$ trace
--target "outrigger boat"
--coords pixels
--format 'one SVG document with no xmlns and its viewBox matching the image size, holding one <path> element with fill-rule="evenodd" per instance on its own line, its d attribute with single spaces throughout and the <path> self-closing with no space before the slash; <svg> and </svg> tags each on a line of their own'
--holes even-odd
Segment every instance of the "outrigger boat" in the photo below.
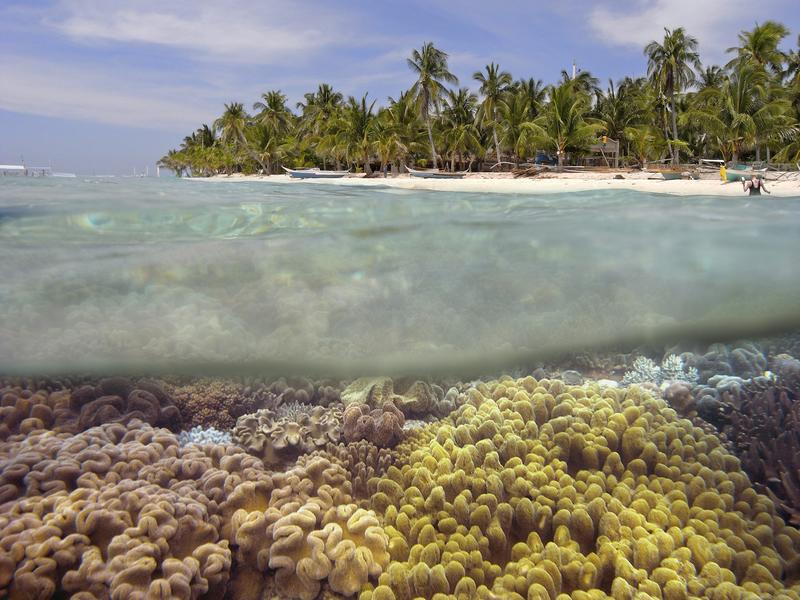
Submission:
<svg viewBox="0 0 800 600">
<path fill-rule="evenodd" d="M 304 179 L 323 178 L 341 178 L 351 174 L 349 170 L 341 171 L 320 170 L 319 168 L 301 169 L 291 169 L 284 167 L 281 168 L 292 178 Z"/>
<path fill-rule="evenodd" d="M 754 169 L 745 165 L 733 165 L 727 168 L 726 167 L 725 175 L 727 182 L 738 182 L 744 179 L 750 179 L 753 175 L 762 178 L 766 175 L 767 170 L 766 168 L 760 169 Z"/>
<path fill-rule="evenodd" d="M 406 167 L 407 170 L 412 177 L 439 179 L 459 179 L 464 177 L 469 171 L 453 172 L 441 171 L 437 169 L 429 170 L 425 170 L 413 169 L 407 166 Z"/>
</svg>

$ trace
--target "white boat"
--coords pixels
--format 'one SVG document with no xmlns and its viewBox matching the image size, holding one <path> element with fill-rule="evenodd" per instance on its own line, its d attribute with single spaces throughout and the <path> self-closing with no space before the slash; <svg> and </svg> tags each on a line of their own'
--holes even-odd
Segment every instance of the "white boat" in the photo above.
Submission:
<svg viewBox="0 0 800 600">
<path fill-rule="evenodd" d="M 292 178 L 304 179 L 323 178 L 341 178 L 351 174 L 349 170 L 342 171 L 326 170 L 320 170 L 319 168 L 301 169 L 291 169 L 284 167 L 281 168 Z"/>
<path fill-rule="evenodd" d="M 452 179 L 459 179 L 464 177 L 469 171 L 453 172 L 441 171 L 438 169 L 426 170 L 412 169 L 406 165 L 406 168 L 410 175 L 414 177 L 425 178 Z"/>
</svg>

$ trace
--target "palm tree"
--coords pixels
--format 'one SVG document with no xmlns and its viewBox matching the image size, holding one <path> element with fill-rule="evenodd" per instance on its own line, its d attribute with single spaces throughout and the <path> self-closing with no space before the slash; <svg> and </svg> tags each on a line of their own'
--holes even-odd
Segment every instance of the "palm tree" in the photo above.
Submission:
<svg viewBox="0 0 800 600">
<path fill-rule="evenodd" d="M 648 110 L 650 109 L 649 100 L 646 90 L 645 80 L 626 78 L 616 85 L 609 79 L 609 86 L 605 94 L 598 93 L 594 114 L 603 124 L 606 135 L 616 140 L 623 140 L 625 129 L 646 123 Z"/>
<path fill-rule="evenodd" d="M 360 100 L 350 96 L 343 109 L 338 127 L 337 141 L 346 152 L 347 159 L 353 163 L 362 162 L 365 173 L 370 174 L 371 170 L 370 164 L 372 154 L 375 116 L 373 112 L 375 101 L 367 105 L 367 94 L 364 94 Z"/>
<path fill-rule="evenodd" d="M 707 89 L 697 95 L 693 108 L 682 117 L 687 121 L 693 120 L 701 123 L 716 136 L 723 155 L 737 161 L 745 148 L 755 145 L 759 134 L 776 139 L 789 137 L 792 133 L 792 122 L 788 115 L 790 108 L 788 101 L 770 97 L 767 87 L 769 79 L 765 71 L 752 63 L 740 62 L 734 68 L 721 87 Z"/>
<path fill-rule="evenodd" d="M 497 113 L 498 105 L 511 87 L 513 80 L 510 73 L 500 70 L 499 65 L 492 62 L 484 67 L 486 72 L 476 71 L 473 75 L 473 79 L 480 83 L 480 92 L 484 98 L 477 115 L 478 123 L 488 122 L 491 126 L 497 162 L 501 162 L 501 155 L 497 129 Z"/>
<path fill-rule="evenodd" d="M 579 70 L 574 77 L 565 70 L 561 70 L 561 83 L 565 83 L 569 81 L 574 81 L 576 88 L 591 95 L 595 95 L 599 90 L 599 80 L 588 71 Z"/>
<path fill-rule="evenodd" d="M 381 163 L 381 171 L 385 177 L 387 176 L 388 166 L 401 157 L 408 149 L 405 145 L 402 138 L 402 128 L 400 123 L 396 122 L 390 109 L 381 109 L 378 114 L 377 118 L 374 122 L 372 132 L 373 146 Z"/>
<path fill-rule="evenodd" d="M 460 165 L 464 153 L 473 150 L 478 150 L 480 146 L 478 131 L 475 125 L 475 116 L 478 103 L 478 97 L 466 88 L 462 87 L 455 91 L 448 90 L 444 103 L 444 108 L 442 113 L 445 132 L 444 136 L 450 155 L 450 167 L 453 172 L 456 168 L 456 159 Z"/>
<path fill-rule="evenodd" d="M 549 88 L 549 100 L 543 112 L 535 121 L 522 125 L 530 134 L 532 142 L 543 148 L 554 150 L 557 154 L 559 170 L 563 169 L 567 152 L 578 152 L 583 151 L 596 140 L 597 132 L 602 129 L 603 125 L 590 118 L 591 99 L 588 93 L 578 88 L 574 81 L 570 80 Z"/>
<path fill-rule="evenodd" d="M 731 67 L 738 62 L 748 62 L 770 71 L 777 76 L 782 72 L 783 64 L 787 57 L 778 47 L 781 41 L 788 35 L 789 31 L 785 26 L 773 21 L 767 21 L 761 25 L 757 24 L 751 31 L 741 31 L 738 36 L 740 42 L 739 46 L 728 48 L 725 52 L 736 52 L 737 56 L 727 65 Z"/>
<path fill-rule="evenodd" d="M 698 75 L 697 82 L 700 91 L 710 88 L 716 88 L 721 86 L 724 82 L 726 75 L 726 73 L 724 69 L 717 65 L 712 65 L 703 69 L 702 69 Z"/>
<path fill-rule="evenodd" d="M 259 112 L 254 118 L 255 122 L 266 127 L 271 134 L 278 136 L 282 135 L 287 132 L 291 124 L 292 119 L 292 115 L 286 104 L 286 96 L 279 90 L 274 90 L 261 95 L 262 101 L 255 102 L 252 109 Z"/>
<path fill-rule="evenodd" d="M 447 60 L 449 55 L 434 46 L 432 42 L 427 42 L 418 50 L 412 52 L 411 58 L 407 59 L 407 64 L 418 77 L 410 90 L 417 102 L 419 113 L 426 124 L 432 159 L 433 167 L 437 169 L 437 161 L 430 116 L 430 112 L 437 109 L 439 100 L 442 94 L 442 88 L 445 83 L 457 84 L 459 79 L 448 70 Z"/>
<path fill-rule="evenodd" d="M 518 80 L 512 84 L 511 92 L 520 95 L 524 97 L 528 113 L 528 120 L 532 121 L 537 117 L 546 99 L 546 88 L 541 80 L 537 80 L 532 78 Z"/>
<path fill-rule="evenodd" d="M 644 51 L 648 58 L 648 75 L 663 91 L 669 101 L 672 121 L 672 141 L 678 141 L 677 118 L 675 94 L 691 85 L 695 79 L 693 68 L 700 69 L 700 62 L 697 50 L 698 43 L 694 37 L 686 35 L 683 27 L 672 30 L 665 28 L 665 36 L 663 42 L 652 41 L 646 46 Z M 676 145 L 672 146 L 672 163 L 677 166 L 679 160 L 679 151 Z"/>
<path fill-rule="evenodd" d="M 260 165 L 262 169 L 266 170 L 264 163 L 259 160 L 255 152 L 251 149 L 247 139 L 247 132 L 250 121 L 250 117 L 244 109 L 243 103 L 232 102 L 229 104 L 225 104 L 225 110 L 222 116 L 215 121 L 214 128 L 220 131 L 220 137 L 222 142 L 232 147 L 235 152 L 244 153 L 248 155 Z"/>
</svg>

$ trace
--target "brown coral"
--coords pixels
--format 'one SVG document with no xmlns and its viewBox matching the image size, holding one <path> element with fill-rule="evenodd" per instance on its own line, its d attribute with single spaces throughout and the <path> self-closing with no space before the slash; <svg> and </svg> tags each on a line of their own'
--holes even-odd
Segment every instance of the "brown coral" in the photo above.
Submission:
<svg viewBox="0 0 800 600">
<path fill-rule="evenodd" d="M 406 417 L 417 415 L 422 416 L 436 415 L 445 416 L 465 402 L 466 398 L 454 386 L 446 394 L 441 387 L 419 380 L 405 378 L 394 380 L 387 377 L 356 378 L 341 394 L 342 402 L 346 407 L 355 404 L 365 404 L 372 408 L 379 408 L 389 401 L 403 412 Z"/>
<path fill-rule="evenodd" d="M 237 563 L 250 573 L 274 571 L 277 588 L 289 598 L 312 600 L 320 592 L 322 580 L 326 580 L 333 591 L 347 595 L 355 594 L 371 578 L 376 579 L 388 564 L 387 537 L 373 512 L 362 509 L 351 503 L 350 486 L 342 467 L 320 456 L 299 461 L 297 466 L 279 477 L 278 486 L 272 489 L 249 486 L 235 492 L 222 509 L 228 515 L 225 529 L 237 550 Z"/>
<path fill-rule="evenodd" d="M 225 431 L 233 428 L 238 418 L 263 408 L 275 409 L 281 401 L 278 395 L 263 387 L 247 386 L 232 380 L 216 379 L 201 379 L 169 386 L 170 392 L 179 408 L 186 428 L 200 426 L 205 428 L 212 427 Z"/>
<path fill-rule="evenodd" d="M 392 402 L 385 402 L 381 408 L 372 409 L 366 404 L 350 404 L 343 413 L 343 434 L 346 442 L 355 442 L 361 440 L 371 441 L 376 446 L 384 448 L 393 446 L 404 438 L 403 426 L 405 421 L 403 414 Z"/>
<path fill-rule="evenodd" d="M 239 418 L 233 431 L 234 440 L 252 454 L 260 457 L 269 464 L 278 464 L 293 461 L 301 454 L 308 453 L 324 446 L 328 443 L 337 443 L 341 436 L 341 410 L 339 406 L 324 407 L 292 403 L 282 405 L 274 410 L 265 409 Z"/>
<path fill-rule="evenodd" d="M 85 598 L 222 597 L 231 571 L 232 557 L 228 540 L 220 535 L 225 515 L 221 505 L 241 486 L 272 485 L 272 478 L 259 460 L 233 447 L 180 447 L 174 434 L 134 420 L 125 425 L 113 422 L 77 435 L 38 430 L 26 438 L 3 446 L 3 479 L 11 470 L 16 476 L 4 483 L 18 492 L 0 508 L 0 595 L 49 597 L 57 593 L 71 593 Z"/>
<path fill-rule="evenodd" d="M 176 431 L 180 429 L 182 423 L 180 413 L 170 397 L 158 383 L 144 380 L 134 383 L 125 378 L 115 377 L 100 380 L 97 385 L 85 385 L 71 391 L 68 403 L 58 406 L 54 411 L 55 418 L 54 429 L 74 433 L 107 423 L 127 423 L 133 420 L 140 420 L 154 426 L 163 427 Z"/>
</svg>

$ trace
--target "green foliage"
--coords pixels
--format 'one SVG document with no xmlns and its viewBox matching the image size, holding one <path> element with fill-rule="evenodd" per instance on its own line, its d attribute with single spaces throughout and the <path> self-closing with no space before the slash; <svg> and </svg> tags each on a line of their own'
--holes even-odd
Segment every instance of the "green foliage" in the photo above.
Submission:
<svg viewBox="0 0 800 600">
<path fill-rule="evenodd" d="M 472 75 L 479 93 L 453 87 L 458 81 L 448 68 L 448 54 L 427 42 L 405 61 L 415 77 L 411 87 L 380 106 L 365 95 L 346 99 L 330 85 L 323 82 L 292 109 L 280 89 L 264 92 L 249 115 L 242 102 L 229 102 L 213 124 L 200 126 L 158 162 L 178 175 L 207 176 L 223 173 L 279 173 L 281 166 L 347 167 L 370 172 L 377 165 L 385 173 L 404 164 L 439 165 L 440 155 L 448 169 L 461 169 L 476 163 L 484 169 L 502 157 L 522 163 L 544 150 L 558 155 L 560 165 L 579 159 L 601 134 L 620 141 L 623 162 L 640 164 L 683 156 L 758 160 L 764 149 L 780 161 L 800 161 L 800 37 L 796 49 L 785 51 L 781 47 L 789 31 L 781 24 L 767 21 L 739 34 L 739 45 L 727 50 L 734 55 L 727 66 L 701 66 L 696 40 L 681 28 L 666 30 L 663 40 L 650 42 L 644 49 L 647 60 L 647 77 L 627 77 L 600 90 L 598 79 L 584 70 L 574 76 L 564 71 L 556 84 L 548 86 L 532 77 L 515 80 L 494 61 Z"/>
</svg>

